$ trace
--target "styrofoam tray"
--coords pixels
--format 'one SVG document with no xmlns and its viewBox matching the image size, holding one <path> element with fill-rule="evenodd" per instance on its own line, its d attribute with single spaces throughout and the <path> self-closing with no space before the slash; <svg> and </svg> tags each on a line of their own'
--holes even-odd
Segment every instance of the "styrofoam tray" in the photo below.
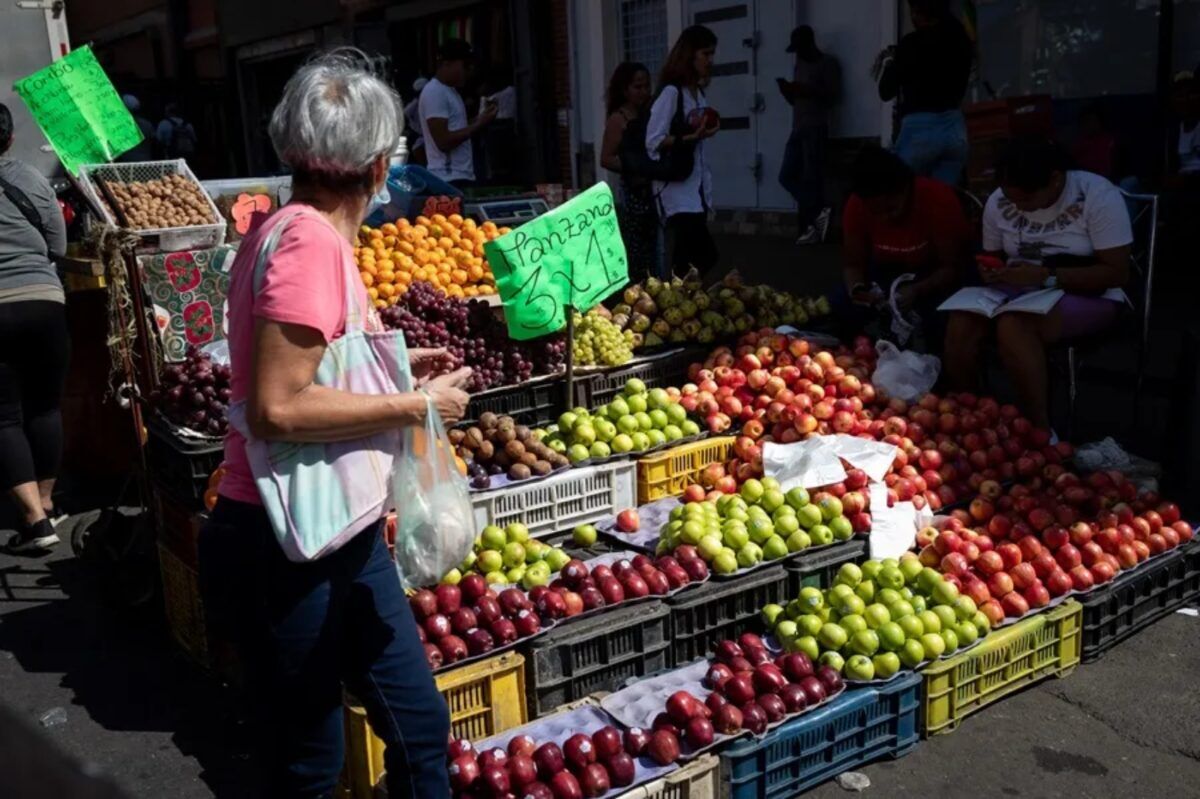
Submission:
<svg viewBox="0 0 1200 799">
<path fill-rule="evenodd" d="M 483 752 L 496 747 L 507 750 L 508 743 L 515 737 L 522 734 L 529 735 L 539 746 L 551 741 L 561 746 L 568 738 L 577 733 L 593 734 L 605 726 L 621 726 L 604 709 L 591 705 L 583 706 L 552 715 L 474 743 L 476 751 Z M 602 799 L 622 795 L 636 786 L 660 778 L 678 769 L 678 765 L 659 766 L 647 757 L 643 756 L 634 759 L 635 773 L 633 785 L 614 788 L 602 795 Z"/>
<path fill-rule="evenodd" d="M 682 504 L 677 497 L 667 497 L 636 507 L 639 517 L 639 531 L 632 533 L 625 533 L 616 529 L 616 515 L 607 518 L 596 524 L 598 531 L 623 545 L 649 553 L 655 553 L 661 529 L 668 521 L 669 514 L 674 508 Z"/>
<path fill-rule="evenodd" d="M 628 727 L 641 727 L 648 730 L 652 728 L 654 720 L 665 708 L 666 701 L 671 694 L 681 690 L 686 690 L 703 703 L 712 692 L 703 682 L 706 673 L 715 661 L 701 658 L 685 666 L 640 680 L 601 699 L 601 706 L 622 724 Z M 752 734 L 744 730 L 735 735 L 714 733 L 713 744 L 699 749 L 692 749 L 685 740 L 680 740 L 682 759 L 689 759 L 737 738 Z M 799 713 L 788 714 L 778 721 L 768 724 L 767 732 L 824 705 L 843 692 L 839 690 L 817 705 L 812 706 Z"/>
</svg>

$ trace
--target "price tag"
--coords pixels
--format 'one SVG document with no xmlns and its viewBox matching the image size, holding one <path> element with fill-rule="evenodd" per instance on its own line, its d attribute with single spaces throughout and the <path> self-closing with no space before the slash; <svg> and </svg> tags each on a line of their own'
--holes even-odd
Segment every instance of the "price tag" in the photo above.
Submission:
<svg viewBox="0 0 1200 799">
<path fill-rule="evenodd" d="M 108 162 L 140 143 L 145 138 L 88 45 L 84 46 L 33 74 L 16 82 L 14 87 L 65 167 L 72 174 L 77 174 L 80 164 Z"/>
<path fill-rule="evenodd" d="M 496 279 L 496 286 L 503 304 L 510 337 L 519 340 L 527 340 L 558 331 L 565 326 L 567 306 L 586 310 L 628 283 L 628 263 L 618 224 L 612 192 L 606 183 L 600 182 L 559 207 L 484 245 L 485 253 Z"/>
</svg>

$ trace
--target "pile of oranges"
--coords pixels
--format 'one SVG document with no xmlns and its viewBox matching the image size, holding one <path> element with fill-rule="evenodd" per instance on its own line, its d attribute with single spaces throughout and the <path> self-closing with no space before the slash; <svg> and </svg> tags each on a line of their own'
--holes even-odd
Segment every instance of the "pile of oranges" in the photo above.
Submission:
<svg viewBox="0 0 1200 799">
<path fill-rule="evenodd" d="M 362 279 L 376 307 L 381 309 L 394 304 L 413 282 L 426 281 L 451 297 L 468 298 L 496 293 L 495 278 L 484 256 L 483 244 L 509 232 L 509 227 L 499 227 L 489 221 L 479 224 L 458 214 L 434 214 L 429 217 L 419 216 L 414 223 L 402 218 L 374 229 L 364 225 L 359 232 L 359 245 L 353 250 Z"/>
</svg>

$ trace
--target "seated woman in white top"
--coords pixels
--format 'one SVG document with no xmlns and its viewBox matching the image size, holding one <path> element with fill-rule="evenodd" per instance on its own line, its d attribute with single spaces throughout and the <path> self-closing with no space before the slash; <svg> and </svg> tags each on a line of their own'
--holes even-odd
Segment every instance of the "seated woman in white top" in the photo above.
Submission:
<svg viewBox="0 0 1200 799">
<path fill-rule="evenodd" d="M 1102 176 L 1067 168 L 1067 159 L 1057 144 L 1043 137 L 1015 139 L 996 165 L 999 188 L 988 198 L 983 215 L 983 249 L 996 267 L 979 269 L 984 284 L 1013 298 L 1040 289 L 1058 289 L 1062 295 L 1051 294 L 1033 311 L 999 310 L 991 318 L 982 312 L 951 311 L 945 343 L 945 371 L 948 382 L 958 389 L 973 390 L 978 386 L 980 348 L 993 325 L 1001 358 L 1025 413 L 1037 425 L 1049 428 L 1046 353 L 1047 345 L 1101 332 L 1116 321 L 1128 299 L 1121 290 L 1128 278 L 1132 231 L 1128 211 L 1119 190 Z"/>
</svg>

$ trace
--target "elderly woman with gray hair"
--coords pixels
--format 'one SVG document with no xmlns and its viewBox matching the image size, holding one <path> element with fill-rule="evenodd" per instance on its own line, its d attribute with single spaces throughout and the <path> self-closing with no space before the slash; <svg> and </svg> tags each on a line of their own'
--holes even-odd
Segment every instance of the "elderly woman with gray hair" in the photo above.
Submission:
<svg viewBox="0 0 1200 799">
<path fill-rule="evenodd" d="M 413 616 L 376 523 L 331 554 L 302 564 L 288 560 L 276 539 L 252 475 L 244 437 L 231 429 L 226 441 L 224 475 L 214 511 L 200 538 L 200 571 L 206 605 L 213 627 L 233 640 L 264 723 L 266 788 L 261 795 L 295 797 L 332 796 L 343 761 L 342 686 L 363 701 L 374 730 L 386 744 L 387 785 L 390 797 L 437 797 L 449 795 L 445 762 L 449 731 L 448 708 L 435 686 Z M 468 398 L 461 388 L 470 373 L 466 369 L 424 381 L 423 393 L 364 396 L 315 384 L 315 373 L 328 344 L 344 333 L 349 308 L 360 308 L 370 330 L 379 322 L 355 269 L 352 248 L 359 226 L 384 187 L 389 158 L 400 138 L 400 101 L 392 89 L 347 58 L 335 53 L 303 66 L 288 83 L 268 129 L 279 158 L 293 169 L 292 201 L 258 225 L 243 240 L 233 266 L 228 299 L 233 401 L 244 401 L 250 434 L 260 440 L 310 442 L 353 440 L 398 427 L 424 424 L 427 394 L 447 424 L 462 418 Z M 410 349 L 414 379 L 425 380 L 440 352 Z M 258 280 L 254 276 L 260 246 L 278 225 L 283 228 Z"/>
</svg>

